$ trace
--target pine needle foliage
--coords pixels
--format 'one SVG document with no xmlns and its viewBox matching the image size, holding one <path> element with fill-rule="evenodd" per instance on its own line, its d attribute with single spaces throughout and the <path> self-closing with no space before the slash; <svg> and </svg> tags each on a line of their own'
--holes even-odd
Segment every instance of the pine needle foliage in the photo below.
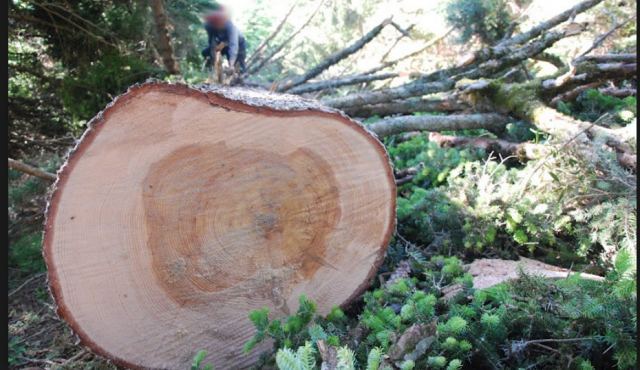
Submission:
<svg viewBox="0 0 640 370">
<path fill-rule="evenodd" d="M 522 273 L 517 279 L 482 290 L 473 289 L 473 280 L 457 257 L 434 256 L 430 258 L 411 259 L 410 276 L 365 292 L 357 317 L 350 318 L 337 308 L 326 318 L 313 314 L 294 336 L 295 343 L 276 338 L 275 364 L 281 369 L 317 369 L 322 362 L 317 351 L 317 340 L 325 340 L 337 350 L 339 369 L 458 369 L 470 367 L 505 369 L 539 366 L 543 368 L 605 368 L 616 366 L 621 369 L 632 369 L 636 360 L 636 302 L 637 298 L 635 260 L 628 248 L 618 252 L 609 273 L 603 281 L 583 280 L 578 272 L 564 279 L 552 280 Z M 426 341 L 399 349 L 400 338 L 414 329 L 416 324 L 431 327 L 419 338 Z M 258 332 L 266 330 L 270 322 L 264 320 L 264 309 L 250 314 Z"/>
</svg>

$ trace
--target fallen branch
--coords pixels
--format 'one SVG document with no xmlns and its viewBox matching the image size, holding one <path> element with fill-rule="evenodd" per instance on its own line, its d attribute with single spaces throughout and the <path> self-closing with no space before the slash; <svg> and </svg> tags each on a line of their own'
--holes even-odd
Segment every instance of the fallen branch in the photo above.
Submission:
<svg viewBox="0 0 640 370">
<path fill-rule="evenodd" d="M 547 152 L 546 146 L 539 144 L 525 142 L 521 143 L 510 142 L 505 140 L 479 137 L 468 137 L 444 135 L 437 132 L 429 132 L 429 141 L 435 142 L 442 147 L 466 147 L 483 149 L 488 153 L 492 152 L 499 154 L 503 157 L 513 156 L 522 161 L 540 158 Z"/>
<path fill-rule="evenodd" d="M 395 100 L 445 91 L 451 89 L 454 85 L 453 80 L 445 80 L 428 83 L 417 81 L 393 88 L 384 89 L 380 90 L 349 95 L 344 97 L 326 99 L 322 102 L 329 106 L 337 108 L 343 108 L 364 105 L 376 104 Z"/>
<path fill-rule="evenodd" d="M 624 98 L 630 96 L 636 96 L 638 91 L 634 88 L 624 88 L 608 87 L 606 88 L 601 88 L 600 87 L 599 92 L 605 95 L 613 96 L 619 98 Z"/>
<path fill-rule="evenodd" d="M 380 62 L 383 63 L 391 52 L 404 37 L 406 37 L 411 38 L 409 32 L 410 31 L 415 27 L 415 24 L 412 24 L 405 29 L 400 28 L 395 22 L 392 22 L 392 24 L 401 34 L 402 35 L 398 36 L 394 42 L 387 50 L 380 59 Z"/>
<path fill-rule="evenodd" d="M 549 63 L 560 69 L 561 68 L 566 68 L 567 66 L 565 62 L 558 56 L 554 54 L 546 52 L 542 52 L 532 57 L 532 59 Z"/>
<path fill-rule="evenodd" d="M 574 64 L 578 64 L 583 62 L 606 63 L 616 62 L 629 63 L 635 63 L 637 59 L 637 54 L 604 54 L 602 55 L 586 55 L 581 57 L 574 60 Z"/>
<path fill-rule="evenodd" d="M 57 177 L 55 174 L 44 171 L 40 169 L 24 163 L 10 158 L 8 158 L 8 164 L 10 169 L 13 169 L 47 181 L 55 181 Z"/>
<path fill-rule="evenodd" d="M 437 116 L 433 115 L 411 116 L 402 116 L 384 119 L 370 125 L 366 127 L 380 138 L 409 131 L 436 131 L 453 130 L 476 129 L 485 129 L 497 132 L 502 131 L 508 121 L 507 117 L 499 114 L 488 113 L 486 114 L 472 114 Z"/>
<path fill-rule="evenodd" d="M 37 279 L 38 279 L 45 276 L 44 272 L 40 273 L 38 273 L 32 276 L 26 280 L 12 291 L 8 293 L 8 297 L 10 297 L 14 295 L 30 283 Z"/>
<path fill-rule="evenodd" d="M 289 10 L 281 21 L 271 34 L 266 38 L 262 41 L 252 54 L 247 60 L 247 66 L 251 67 L 256 59 L 260 57 L 264 48 L 277 36 L 282 29 L 291 14 L 297 5 L 299 1 L 295 1 Z"/>
<path fill-rule="evenodd" d="M 597 64 L 591 63 L 583 63 L 575 66 L 575 71 L 561 76 L 554 79 L 549 79 L 542 82 L 542 87 L 546 96 L 553 96 L 557 94 L 591 82 L 630 78 L 634 76 L 637 70 L 637 63 L 611 62 L 613 63 L 601 63 Z"/>
<path fill-rule="evenodd" d="M 353 117 L 365 117 L 378 116 L 382 117 L 397 114 L 410 114 L 416 112 L 445 112 L 449 113 L 469 109 L 470 106 L 460 101 L 453 99 L 433 99 L 411 98 L 404 100 L 400 100 L 371 105 L 355 106 L 349 107 L 344 109 L 345 113 Z"/>
<path fill-rule="evenodd" d="M 354 53 L 361 49 L 378 35 L 382 30 L 384 28 L 391 23 L 391 18 L 387 18 L 362 37 L 347 47 L 331 55 L 302 75 L 291 79 L 282 84 L 276 91 L 284 92 L 309 80 L 319 75 L 327 69 Z"/>
<path fill-rule="evenodd" d="M 257 62 L 257 65 L 251 68 L 249 68 L 245 75 L 246 76 L 254 74 L 264 67 L 267 63 L 287 45 L 306 27 L 308 26 L 317 13 L 318 13 L 325 1 L 326 0 L 322 0 L 318 2 L 318 7 L 314 11 L 307 19 L 305 23 L 294 32 L 291 35 L 264 58 L 261 61 Z"/>
<path fill-rule="evenodd" d="M 440 36 L 439 36 L 434 39 L 430 40 L 426 45 L 419 49 L 403 56 L 387 62 L 383 63 L 380 65 L 364 72 L 361 74 L 371 74 L 395 65 L 402 61 L 410 58 L 420 54 L 427 50 L 441 41 L 451 33 L 455 29 L 452 27 Z"/>
<path fill-rule="evenodd" d="M 365 82 L 370 82 L 378 80 L 383 80 L 398 77 L 399 73 L 382 73 L 373 75 L 367 74 L 359 74 L 340 78 L 309 83 L 304 84 L 290 89 L 288 92 L 294 94 L 299 94 L 306 93 L 345 86 L 357 84 Z"/>
<path fill-rule="evenodd" d="M 565 102 L 573 101 L 584 91 L 598 87 L 604 84 L 606 81 L 598 81 L 590 83 L 574 88 L 574 89 L 564 93 L 556 96 L 550 101 L 549 105 L 553 107 L 557 107 L 560 101 Z"/>
<path fill-rule="evenodd" d="M 527 31 L 516 35 L 506 40 L 501 42 L 494 47 L 494 49 L 499 49 L 518 44 L 522 44 L 532 39 L 541 35 L 546 31 L 560 24 L 593 7 L 604 0 L 588 0 L 582 2 L 567 10 L 553 17 L 546 21 L 539 24 Z"/>
</svg>

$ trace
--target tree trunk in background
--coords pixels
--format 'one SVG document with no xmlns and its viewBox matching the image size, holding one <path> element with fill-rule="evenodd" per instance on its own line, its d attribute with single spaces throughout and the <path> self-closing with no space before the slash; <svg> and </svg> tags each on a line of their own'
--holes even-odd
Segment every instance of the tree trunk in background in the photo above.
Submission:
<svg viewBox="0 0 640 370">
<path fill-rule="evenodd" d="M 157 47 L 166 70 L 171 74 L 179 74 L 180 72 L 178 62 L 176 61 L 171 43 L 170 32 L 170 25 L 164 5 L 163 0 L 150 0 L 150 4 L 153 12 L 156 29 L 156 33 Z"/>
<path fill-rule="evenodd" d="M 247 355 L 242 347 L 255 333 L 247 314 L 250 310 L 268 307 L 275 318 L 296 312 L 300 293 L 317 302 L 318 314 L 327 315 L 334 305 L 344 306 L 363 293 L 380 265 L 395 228 L 396 185 L 385 147 L 361 125 L 337 112 L 305 99 L 236 88 L 194 89 L 184 85 L 153 82 L 135 86 L 101 113 L 91 125 L 59 174 L 59 182 L 48 207 L 44 245 L 51 289 L 60 313 L 89 348 L 127 368 L 189 369 L 194 353 L 201 348 L 215 356 L 216 369 L 247 368 L 272 344 L 267 341 Z"/>
</svg>

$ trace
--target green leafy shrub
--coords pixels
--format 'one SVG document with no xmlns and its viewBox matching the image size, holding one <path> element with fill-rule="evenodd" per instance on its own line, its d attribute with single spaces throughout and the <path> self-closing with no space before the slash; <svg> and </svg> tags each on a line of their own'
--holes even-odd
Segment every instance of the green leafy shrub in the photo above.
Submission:
<svg viewBox="0 0 640 370">
<path fill-rule="evenodd" d="M 345 330 L 340 331 L 339 341 L 331 344 L 337 352 L 341 369 L 365 368 L 370 369 L 412 368 L 459 369 L 464 367 L 499 368 L 524 368 L 536 365 L 545 368 L 567 368 L 573 365 L 580 369 L 617 367 L 623 369 L 633 368 L 636 358 L 636 307 L 634 303 L 637 297 L 635 264 L 630 250 L 624 249 L 617 256 L 613 268 L 603 281 L 586 280 L 575 274 L 565 279 L 554 280 L 523 274 L 516 279 L 484 290 L 473 290 L 471 276 L 466 273 L 460 260 L 455 257 L 434 256 L 428 260 L 421 256 L 404 255 L 412 261 L 410 275 L 365 292 L 363 305 L 357 318 L 347 318 Z M 297 347 L 287 347 L 281 341 L 274 361 L 280 369 L 317 369 L 320 361 L 316 344 L 319 339 L 313 340 L 307 331 L 301 330 L 305 341 Z M 399 339 L 418 327 L 426 328 L 413 345 Z M 316 316 L 311 321 L 329 331 L 330 322 Z M 451 287 L 458 287 L 458 293 L 444 295 Z M 264 329 L 264 321 L 259 321 L 258 332 Z"/>
<path fill-rule="evenodd" d="M 558 106 L 558 110 L 566 114 L 585 121 L 594 122 L 609 112 L 614 115 L 614 123 L 625 125 L 637 117 L 637 102 L 636 97 L 632 96 L 624 98 L 619 98 L 603 94 L 598 89 L 590 89 L 581 93 L 574 102 L 560 102 Z M 607 123 L 607 120 L 600 120 L 600 124 Z"/>
<path fill-rule="evenodd" d="M 636 220 L 636 197 L 631 187 L 635 185 L 635 177 L 619 167 L 611 153 L 600 153 L 599 165 L 574 153 L 570 149 L 564 148 L 541 162 L 531 161 L 521 168 L 508 168 L 504 163 L 472 161 L 461 164 L 449 171 L 446 184 L 435 188 L 410 187 L 397 201 L 398 228 L 405 237 L 438 253 L 454 252 L 468 257 L 488 254 L 506 257 L 524 253 L 560 261 L 568 265 L 572 263 L 586 263 L 586 257 L 593 258 L 603 266 L 610 263 L 620 247 L 635 244 L 636 234 L 631 226 Z"/>
<path fill-rule="evenodd" d="M 446 11 L 446 18 L 450 25 L 454 26 L 461 32 L 460 41 L 465 42 L 469 41 L 472 36 L 478 36 L 485 44 L 492 44 L 503 38 L 506 34 L 508 27 L 512 21 L 512 16 L 510 12 L 506 1 L 502 0 L 452 0 L 447 4 Z"/>
<path fill-rule="evenodd" d="M 42 250 L 41 245 L 42 237 L 40 233 L 31 233 L 23 236 L 11 243 L 9 250 L 9 266 L 17 269 L 24 274 L 31 274 L 44 271 L 45 267 L 44 261 L 42 257 Z"/>
<path fill-rule="evenodd" d="M 125 92 L 128 87 L 135 83 L 142 82 L 151 77 L 161 77 L 165 74 L 161 69 L 156 68 L 139 58 L 114 52 L 104 55 L 100 60 L 78 68 L 76 73 L 67 75 L 63 80 L 60 92 L 65 108 L 73 115 L 75 120 L 88 120 L 101 110 L 115 97 Z"/>
<path fill-rule="evenodd" d="M 213 365 L 209 364 L 203 364 L 203 362 L 207 354 L 207 352 L 203 350 L 201 350 L 197 352 L 197 353 L 194 357 L 191 368 L 191 370 L 214 370 Z"/>
<path fill-rule="evenodd" d="M 418 172 L 409 184 L 426 188 L 434 187 L 445 183 L 450 171 L 461 163 L 480 159 L 486 156 L 483 149 L 467 149 L 441 148 L 434 142 L 429 141 L 427 134 L 421 134 L 396 145 L 388 146 L 389 155 L 394 163 L 394 168 L 401 169 L 412 167 L 420 167 Z M 401 190 L 409 187 L 411 185 L 407 184 L 401 187 Z"/>
</svg>

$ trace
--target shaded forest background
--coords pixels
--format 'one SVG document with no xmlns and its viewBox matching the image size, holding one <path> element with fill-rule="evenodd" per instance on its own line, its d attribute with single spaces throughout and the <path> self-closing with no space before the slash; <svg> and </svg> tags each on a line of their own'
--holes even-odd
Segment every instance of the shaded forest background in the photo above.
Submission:
<svg viewBox="0 0 640 370">
<path fill-rule="evenodd" d="M 319 364 L 332 350 L 340 352 L 339 360 L 362 368 L 378 359 L 380 367 L 411 368 L 634 368 L 636 360 L 635 260 L 636 250 L 636 1 L 451 0 L 435 1 L 338 0 L 269 2 L 258 0 L 229 3 L 233 18 L 247 38 L 249 61 L 242 85 L 304 95 L 338 108 L 363 122 L 382 139 L 394 164 L 398 189 L 398 230 L 374 285 L 357 306 L 322 319 L 313 315 L 313 303 L 303 300 L 302 311 L 277 325 L 262 310 L 252 313 L 258 339 L 273 337 L 281 368 L 295 368 L 313 357 Z M 196 84 L 208 82 L 200 51 L 207 45 L 201 17 L 211 8 L 211 1 L 75 1 L 13 0 L 9 6 L 9 157 L 54 174 L 92 117 L 131 85 L 151 78 Z M 41 234 L 49 180 L 9 170 L 10 367 L 114 368 L 75 344 L 72 334 L 56 317 L 47 289 L 41 251 Z M 473 289 L 472 275 L 462 266 L 484 258 L 515 260 L 522 256 L 604 279 L 597 281 L 574 278 L 556 281 L 523 274 L 517 279 L 485 290 Z M 579 4 L 586 5 L 533 37 L 510 43 L 512 39 Z M 263 364 L 275 366 L 277 356 L 266 353 Z M 196 361 L 216 363 L 214 354 Z M 350 55 L 339 54 L 352 45 L 358 45 Z M 309 79 L 313 66 L 326 66 Z"/>
</svg>

